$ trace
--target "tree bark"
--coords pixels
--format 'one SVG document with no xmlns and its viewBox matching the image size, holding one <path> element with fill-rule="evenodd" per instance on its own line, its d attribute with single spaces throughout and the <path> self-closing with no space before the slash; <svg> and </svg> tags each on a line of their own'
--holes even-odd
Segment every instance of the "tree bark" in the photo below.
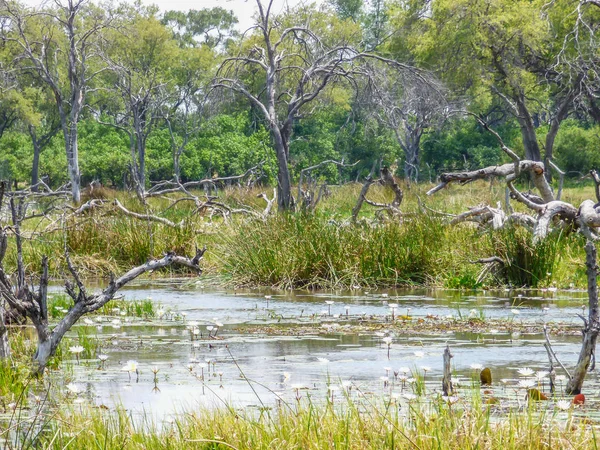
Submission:
<svg viewBox="0 0 600 450">
<path fill-rule="evenodd" d="M 453 356 L 450 351 L 449 345 L 447 345 L 443 355 L 443 372 L 442 387 L 444 396 L 450 396 L 453 392 L 453 388 L 451 378 L 451 359 Z"/>
<path fill-rule="evenodd" d="M 572 376 L 567 385 L 565 392 L 569 395 L 575 395 L 580 394 L 587 371 L 592 363 L 595 365 L 595 353 L 596 343 L 599 331 L 599 311 L 597 281 L 598 272 L 597 261 L 597 251 L 594 243 L 588 240 L 585 247 L 586 253 L 586 264 L 588 284 L 589 311 L 587 320 L 584 319 L 583 340 L 578 362 Z"/>
</svg>

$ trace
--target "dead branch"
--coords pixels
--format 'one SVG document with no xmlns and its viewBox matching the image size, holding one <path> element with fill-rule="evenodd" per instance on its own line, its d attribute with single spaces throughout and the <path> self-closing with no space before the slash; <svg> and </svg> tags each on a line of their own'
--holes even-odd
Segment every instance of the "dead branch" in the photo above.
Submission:
<svg viewBox="0 0 600 450">
<path fill-rule="evenodd" d="M 34 359 L 36 373 L 42 374 L 49 359 L 54 355 L 59 344 L 67 331 L 84 315 L 97 310 L 113 299 L 118 290 L 142 274 L 174 265 L 180 265 L 191 269 L 198 274 L 202 272 L 199 264 L 206 250 L 197 250 L 194 258 L 189 258 L 170 253 L 159 259 L 154 259 L 134 268 L 117 278 L 112 277 L 107 287 L 98 293 L 89 294 L 85 288 L 76 270 L 69 261 L 69 269 L 74 278 L 77 289 L 70 283 L 66 283 L 68 293 L 74 300 L 74 304 L 56 326 L 51 329 L 48 322 L 47 307 L 48 261 L 45 256 L 42 260 L 42 272 L 39 279 L 39 287 L 28 286 L 25 282 L 14 287 L 0 263 L 0 297 L 6 301 L 12 308 L 31 320 L 37 332 L 38 344 Z"/>
<path fill-rule="evenodd" d="M 300 203 L 300 199 L 302 199 L 302 205 L 305 210 L 314 210 L 322 197 L 326 190 L 326 184 L 324 183 L 319 190 L 318 194 L 315 193 L 317 183 L 317 179 L 311 175 L 313 171 L 327 165 L 332 164 L 338 166 L 339 168 L 348 167 L 353 167 L 361 161 L 357 161 L 352 164 L 345 164 L 343 158 L 341 161 L 331 160 L 326 160 L 314 165 L 301 170 L 298 184 L 297 195 L 297 202 Z M 307 186 L 304 191 L 303 187 L 306 182 Z"/>
<path fill-rule="evenodd" d="M 150 214 L 142 214 L 130 211 L 121 204 L 118 199 L 115 199 L 114 202 L 115 207 L 126 215 L 140 220 L 151 221 L 157 222 L 170 227 L 175 228 L 182 228 L 184 223 L 183 220 L 177 224 L 165 218 Z"/>
<path fill-rule="evenodd" d="M 364 201 L 368 204 L 376 207 L 383 211 L 386 211 L 390 217 L 397 217 L 402 215 L 402 214 L 399 208 L 403 198 L 403 193 L 389 168 L 383 166 L 381 173 L 379 182 L 384 186 L 390 187 L 394 193 L 394 198 L 391 203 L 379 203 L 371 201 L 366 198 L 366 192 L 365 195 Z"/>
</svg>

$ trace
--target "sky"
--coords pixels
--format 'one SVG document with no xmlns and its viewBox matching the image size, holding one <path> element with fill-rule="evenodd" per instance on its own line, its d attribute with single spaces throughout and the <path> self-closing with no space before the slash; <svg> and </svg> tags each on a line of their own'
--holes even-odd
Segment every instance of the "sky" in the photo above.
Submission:
<svg viewBox="0 0 600 450">
<path fill-rule="evenodd" d="M 218 6 L 228 10 L 232 10 L 238 19 L 238 31 L 246 31 L 253 23 L 253 17 L 257 9 L 256 0 L 141 0 L 144 5 L 157 5 L 161 11 L 170 10 L 179 10 L 186 11 L 192 9 L 199 9 L 216 7 Z M 294 6 L 303 0 L 274 0 L 272 11 L 278 13 L 282 11 L 289 6 Z M 32 6 L 40 4 L 42 0 L 24 0 L 24 3 Z M 134 0 L 124 0 L 132 4 Z M 264 5 L 269 0 L 262 0 Z M 323 0 L 316 0 L 318 4 Z M 121 0 L 116 0 L 117 4 Z"/>
</svg>

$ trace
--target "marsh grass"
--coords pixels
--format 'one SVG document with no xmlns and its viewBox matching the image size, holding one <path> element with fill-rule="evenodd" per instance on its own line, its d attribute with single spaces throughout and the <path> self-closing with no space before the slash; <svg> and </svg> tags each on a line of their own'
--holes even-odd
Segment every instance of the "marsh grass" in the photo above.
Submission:
<svg viewBox="0 0 600 450">
<path fill-rule="evenodd" d="M 440 221 L 426 215 L 413 217 L 408 224 L 392 222 L 376 226 L 367 223 L 340 226 L 322 215 L 289 214 L 272 217 L 266 224 L 256 222 L 244 223 L 223 239 L 217 250 L 224 270 L 239 284 L 273 285 L 284 288 L 299 287 L 309 288 L 360 285 L 389 285 L 426 284 L 432 281 L 443 260 L 444 229 Z"/>
<path fill-rule="evenodd" d="M 251 221 L 246 216 L 236 216 L 227 224 L 220 216 L 211 218 L 204 212 L 197 212 L 192 202 L 181 202 L 171 207 L 167 198 L 151 198 L 148 206 L 140 204 L 134 196 L 123 192 L 110 192 L 110 198 L 117 197 L 128 209 L 141 213 L 153 212 L 177 223 L 184 221 L 184 227 L 172 228 L 159 223 L 142 221 L 105 210 L 95 211 L 67 224 L 67 231 L 34 236 L 25 243 L 24 255 L 29 271 L 39 273 L 41 257 L 48 254 L 52 276 L 60 278 L 67 273 L 63 248 L 68 245 L 74 265 L 87 277 L 106 277 L 111 273 L 122 273 L 130 268 L 171 251 L 189 255 L 206 243 L 208 250 L 203 261 L 204 273 L 235 285 L 263 285 L 281 287 L 327 287 L 415 285 L 428 285 L 459 289 L 469 289 L 508 284 L 516 286 L 543 287 L 556 283 L 558 287 L 585 286 L 585 276 L 582 263 L 581 239 L 574 235 L 552 235 L 544 242 L 534 246 L 523 231 L 508 230 L 491 235 L 477 231 L 473 224 L 447 225 L 444 214 L 464 212 L 468 208 L 482 203 L 494 205 L 505 198 L 502 184 L 479 182 L 463 186 L 451 186 L 431 197 L 424 195 L 430 185 L 404 186 L 403 220 L 372 225 L 376 209 L 365 204 L 357 224 L 350 224 L 349 219 L 361 187 L 358 183 L 330 187 L 331 195 L 323 199 L 314 215 L 298 214 L 276 215 L 265 222 Z M 265 202 L 256 195 L 262 192 L 272 195 L 270 188 L 232 188 L 219 191 L 219 200 L 234 207 L 250 207 L 261 211 Z M 506 277 L 477 280 L 482 267 L 469 262 L 489 256 L 499 256 L 509 261 Z M 565 188 L 564 198 L 576 204 L 594 193 L 590 186 Z M 377 202 L 390 202 L 392 193 L 378 185 L 373 185 L 368 197 Z M 186 275 L 186 270 L 171 268 L 153 276 Z M 9 268 L 15 266 L 14 246 L 10 246 L 6 261 Z M 45 224 L 30 222 L 31 229 L 42 229 Z M 516 204 L 515 209 L 522 212 L 524 206 Z M 429 212 L 423 213 L 423 204 Z"/>
<path fill-rule="evenodd" d="M 521 227 L 508 226 L 503 229 L 488 233 L 489 238 L 495 255 L 501 258 L 505 262 L 503 273 L 507 284 L 517 287 L 537 287 L 547 285 L 559 261 L 560 255 L 566 252 L 567 244 L 562 234 L 558 231 L 540 242 L 534 243 L 531 232 Z"/>
<path fill-rule="evenodd" d="M 349 395 L 339 395 L 334 402 L 318 402 L 306 396 L 292 405 L 285 404 L 269 409 L 240 411 L 233 408 L 188 411 L 169 422 L 159 425 L 147 418 L 135 419 L 123 410 L 104 412 L 98 409 L 73 407 L 63 408 L 53 420 L 49 421 L 46 431 L 39 439 L 38 448 L 167 449 L 352 449 L 378 448 L 462 450 L 468 448 L 503 449 L 598 448 L 593 427 L 568 413 L 557 413 L 533 403 L 523 408 L 505 411 L 498 407 L 486 405 L 478 395 L 473 394 L 473 399 L 452 404 L 440 397 L 430 402 L 411 401 L 399 403 L 393 398 L 375 398 L 364 396 L 356 399 Z"/>
</svg>

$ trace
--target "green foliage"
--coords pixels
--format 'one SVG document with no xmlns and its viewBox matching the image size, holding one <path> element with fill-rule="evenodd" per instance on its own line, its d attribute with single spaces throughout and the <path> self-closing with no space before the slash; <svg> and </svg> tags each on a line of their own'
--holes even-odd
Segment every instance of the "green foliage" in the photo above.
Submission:
<svg viewBox="0 0 600 450">
<path fill-rule="evenodd" d="M 494 251 L 505 263 L 503 270 L 507 283 L 515 287 L 536 287 L 543 286 L 551 276 L 556 266 L 561 250 L 564 246 L 562 236 L 558 234 L 553 234 L 536 243 L 532 243 L 532 234 L 521 227 L 509 226 L 489 234 Z"/>
<path fill-rule="evenodd" d="M 575 120 L 567 120 L 562 126 L 555 143 L 555 152 L 558 165 L 562 170 L 566 171 L 568 176 L 575 177 L 579 177 L 586 174 L 591 169 L 600 169 L 600 152 L 597 151 L 600 144 L 600 130 L 598 126 L 588 128 L 581 125 L 581 123 Z"/>
</svg>

